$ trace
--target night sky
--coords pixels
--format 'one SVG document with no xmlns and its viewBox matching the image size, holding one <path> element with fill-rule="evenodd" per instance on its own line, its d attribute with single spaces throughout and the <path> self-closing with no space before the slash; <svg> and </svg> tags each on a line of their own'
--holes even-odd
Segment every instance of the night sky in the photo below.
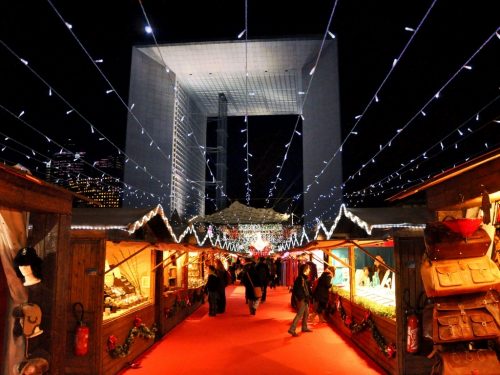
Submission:
<svg viewBox="0 0 500 375">
<path fill-rule="evenodd" d="M 324 35 L 333 7 L 337 4 L 330 30 L 338 39 L 342 133 L 345 140 L 342 151 L 346 202 L 352 206 L 378 206 L 402 187 L 417 183 L 434 174 L 499 146 L 500 88 L 500 38 L 496 33 L 500 25 L 499 8 L 495 1 L 467 2 L 439 1 L 312 1 L 295 4 L 289 1 L 248 1 L 248 39 Z M 116 93 L 127 103 L 132 45 L 155 44 L 151 36 L 143 31 L 146 22 L 138 0 L 80 1 L 36 1 L 18 0 L 1 3 L 2 72 L 0 136 L 0 159 L 9 164 L 20 163 L 31 168 L 46 155 L 56 152 L 58 148 L 45 137 L 61 143 L 70 136 L 79 147 L 97 156 L 112 149 L 108 140 L 124 149 L 127 112 Z M 245 1 L 179 2 L 152 0 L 142 2 L 158 43 L 234 40 L 245 27 Z M 254 172 L 253 206 L 261 206 L 276 172 L 274 160 L 281 160 L 297 116 L 251 119 L 259 138 L 249 140 L 260 152 L 251 168 Z M 283 180 L 275 196 L 283 199 L 273 202 L 277 209 L 287 206 L 292 196 L 301 193 L 302 179 L 296 172 L 301 162 L 301 146 L 294 145 L 293 157 L 283 170 Z M 245 201 L 242 157 L 238 152 L 244 142 L 238 138 L 239 129 L 231 138 L 228 194 L 232 200 Z M 107 140 L 91 132 L 91 126 L 73 113 L 65 114 L 72 106 L 105 135 Z M 86 51 L 72 37 L 60 16 L 69 24 Z M 48 85 L 60 93 L 68 103 L 53 95 L 49 96 Z M 104 79 L 85 53 L 90 54 L 105 74 Z M 241 129 L 242 118 L 233 118 L 228 124 Z M 117 92 L 106 94 L 108 79 Z M 402 55 L 392 71 L 393 60 Z M 37 75 L 19 60 L 24 59 Z M 42 133 L 34 132 L 26 123 Z"/>
</svg>

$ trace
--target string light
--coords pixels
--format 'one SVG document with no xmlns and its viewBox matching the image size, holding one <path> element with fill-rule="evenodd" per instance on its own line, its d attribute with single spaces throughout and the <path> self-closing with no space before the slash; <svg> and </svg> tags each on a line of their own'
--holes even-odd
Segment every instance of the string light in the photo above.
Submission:
<svg viewBox="0 0 500 375">
<path fill-rule="evenodd" d="M 411 124 L 418 114 L 422 114 L 424 108 L 428 106 L 435 97 L 434 94 L 433 97 L 422 107 L 423 108 L 416 113 L 403 127 L 399 129 L 395 136 L 390 139 L 386 147 L 391 147 L 393 140 L 404 130 Z M 482 44 L 472 55 L 466 62 L 463 66 L 468 66 L 467 64 L 478 54 L 495 35 L 496 34 L 491 34 Z M 446 88 L 454 79 L 460 72 L 460 69 L 454 73 L 445 83 L 438 92 L 440 92 Z M 347 180 L 354 179 L 354 176 L 358 175 L 362 168 L 360 168 L 351 175 Z M 380 149 L 372 158 L 377 157 L 385 148 L 384 146 L 381 151 Z M 416 34 L 412 34 L 413 37 Z"/>
</svg>

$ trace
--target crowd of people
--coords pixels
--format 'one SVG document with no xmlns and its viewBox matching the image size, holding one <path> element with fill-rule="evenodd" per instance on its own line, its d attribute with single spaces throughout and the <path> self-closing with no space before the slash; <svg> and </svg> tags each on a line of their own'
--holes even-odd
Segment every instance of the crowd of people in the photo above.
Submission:
<svg viewBox="0 0 500 375">
<path fill-rule="evenodd" d="M 255 315 L 260 304 L 266 302 L 268 289 L 273 289 L 282 284 L 281 272 L 282 266 L 280 258 L 269 258 L 261 257 L 257 260 L 250 258 L 239 258 L 226 269 L 220 259 L 216 260 L 214 265 L 208 266 L 208 276 L 204 291 L 208 295 L 209 311 L 209 316 L 215 316 L 225 312 L 226 304 L 225 290 L 227 286 L 238 281 L 245 289 L 245 301 L 248 306 L 250 315 Z M 301 332 L 313 332 L 308 326 L 318 317 L 318 323 L 326 323 L 326 317 L 329 297 L 335 275 L 335 267 L 326 265 L 322 273 L 318 276 L 316 264 L 311 261 L 302 261 L 299 265 L 298 274 L 293 283 L 291 301 L 292 307 L 296 310 L 296 314 L 287 332 L 294 337 L 298 337 L 297 326 L 301 323 Z M 373 267 L 364 267 L 362 276 L 359 282 L 369 285 L 374 275 L 381 277 L 388 270 L 381 256 L 377 255 L 374 259 Z"/>
<path fill-rule="evenodd" d="M 238 280 L 245 288 L 246 303 L 248 304 L 250 314 L 255 315 L 259 304 L 266 301 L 268 288 L 274 288 L 281 284 L 281 259 L 277 259 L 260 257 L 257 263 L 253 258 L 247 258 L 243 259 L 239 258 L 226 269 L 220 259 L 215 260 L 215 265 L 209 265 L 207 282 L 205 285 L 205 293 L 208 297 L 209 309 L 209 316 L 214 316 L 225 312 L 226 302 L 225 290 L 228 285 L 234 283 Z"/>
</svg>

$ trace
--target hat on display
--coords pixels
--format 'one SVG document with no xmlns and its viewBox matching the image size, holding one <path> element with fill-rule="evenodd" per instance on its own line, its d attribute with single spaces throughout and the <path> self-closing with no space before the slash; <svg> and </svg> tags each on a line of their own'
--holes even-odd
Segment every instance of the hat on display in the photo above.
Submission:
<svg viewBox="0 0 500 375">
<path fill-rule="evenodd" d="M 21 375 L 41 375 L 47 372 L 49 368 L 49 362 L 44 358 L 35 357 L 37 358 L 32 358 L 24 360 L 18 364 L 14 366 L 14 373 Z"/>
<path fill-rule="evenodd" d="M 43 330 L 40 329 L 41 319 L 42 321 L 42 312 L 41 308 L 37 305 L 32 303 L 24 303 L 15 308 L 14 309 L 12 314 L 16 321 L 14 325 L 14 335 L 17 336 L 23 335 L 27 338 L 32 338 L 37 336 L 43 333 Z"/>
<path fill-rule="evenodd" d="M 19 250 L 15 257 L 13 261 L 15 271 L 18 277 L 24 281 L 24 277 L 19 268 L 21 266 L 30 266 L 32 270 L 33 274 L 36 278 L 41 279 L 42 273 L 41 267 L 43 260 L 38 255 L 35 249 L 31 247 L 24 247 Z"/>
</svg>

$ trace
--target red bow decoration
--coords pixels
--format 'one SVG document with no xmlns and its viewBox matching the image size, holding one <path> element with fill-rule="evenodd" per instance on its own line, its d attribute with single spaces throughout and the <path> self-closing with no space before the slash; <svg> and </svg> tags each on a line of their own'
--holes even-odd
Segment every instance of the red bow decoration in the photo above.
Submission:
<svg viewBox="0 0 500 375">
<path fill-rule="evenodd" d="M 140 327 L 142 323 L 142 319 L 138 317 L 135 317 L 134 322 L 134 326 L 138 328 L 139 327 Z"/>
<path fill-rule="evenodd" d="M 394 357 L 395 353 L 396 353 L 396 349 L 394 344 L 388 344 L 385 351 L 388 358 L 390 358 Z"/>
<path fill-rule="evenodd" d="M 107 345 L 108 351 L 111 351 L 116 349 L 116 345 L 118 341 L 117 337 L 113 335 L 112 335 L 108 337 Z"/>
</svg>

